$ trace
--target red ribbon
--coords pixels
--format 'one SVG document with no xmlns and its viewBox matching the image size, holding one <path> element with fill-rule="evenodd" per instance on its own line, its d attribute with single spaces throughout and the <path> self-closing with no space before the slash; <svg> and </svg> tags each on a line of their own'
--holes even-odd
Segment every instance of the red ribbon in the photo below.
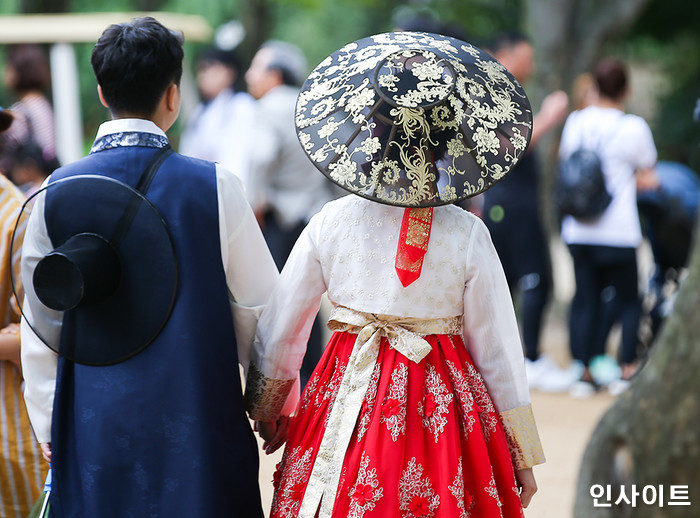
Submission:
<svg viewBox="0 0 700 518">
<path fill-rule="evenodd" d="M 433 208 L 405 208 L 403 216 L 395 263 L 395 270 L 404 288 L 408 286 L 420 277 L 423 263 L 423 258 L 427 250 L 431 231 Z"/>
</svg>

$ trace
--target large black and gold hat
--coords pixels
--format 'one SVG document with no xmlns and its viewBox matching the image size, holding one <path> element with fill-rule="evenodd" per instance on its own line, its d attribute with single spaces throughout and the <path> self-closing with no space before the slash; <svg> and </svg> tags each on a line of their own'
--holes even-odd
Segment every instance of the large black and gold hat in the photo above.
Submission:
<svg viewBox="0 0 700 518">
<path fill-rule="evenodd" d="M 522 87 L 502 65 L 485 52 L 465 42 L 439 34 L 408 32 L 393 32 L 368 37 L 346 45 L 319 64 L 306 80 L 298 97 L 295 118 L 299 140 L 316 167 L 335 183 L 353 193 L 387 204 L 408 207 L 427 207 L 448 204 L 479 194 L 506 176 L 526 151 L 531 133 L 532 115 L 528 99 Z"/>
</svg>

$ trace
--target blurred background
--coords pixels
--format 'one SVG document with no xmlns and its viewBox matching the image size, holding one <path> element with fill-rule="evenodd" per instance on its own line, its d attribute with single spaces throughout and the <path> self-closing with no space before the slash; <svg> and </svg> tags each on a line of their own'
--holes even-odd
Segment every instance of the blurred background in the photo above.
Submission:
<svg viewBox="0 0 700 518">
<path fill-rule="evenodd" d="M 4 63 L 11 43 L 39 43 L 50 57 L 52 86 L 46 93 L 56 113 L 57 151 L 64 164 L 86 154 L 99 124 L 110 117 L 99 101 L 89 59 L 95 41 L 107 26 L 150 12 L 169 27 L 183 31 L 186 41 L 186 68 L 183 80 L 183 104 L 181 118 L 168 134 L 176 148 L 199 98 L 195 81 L 197 55 L 213 44 L 227 50 L 235 50 L 239 60 L 238 89 L 245 90 L 243 75 L 261 44 L 272 38 L 299 45 L 308 60 L 308 71 L 337 48 L 365 36 L 411 26 L 457 36 L 477 46 L 484 46 L 498 33 L 517 30 L 529 38 L 534 50 L 536 68 L 525 87 L 536 113 L 549 92 L 561 89 L 569 94 L 569 110 L 576 109 L 578 81 L 600 58 L 614 56 L 629 64 L 632 91 L 626 111 L 644 117 L 652 130 L 660 161 L 682 164 L 691 171 L 700 171 L 700 125 L 692 118 L 700 92 L 700 1 L 683 0 L 108 0 L 98 3 L 91 0 L 1 0 L 0 5 L 0 63 Z M 607 393 L 582 402 L 562 394 L 533 393 L 533 404 L 549 460 L 538 473 L 542 494 L 536 498 L 526 516 L 566 518 L 572 516 L 576 480 L 586 445 L 601 416 L 617 401 Z M 570 361 L 565 313 L 574 288 L 570 259 L 558 236 L 558 223 L 551 207 L 551 192 L 561 126 L 547 135 L 538 147 L 541 169 L 541 210 L 551 241 L 555 297 L 547 313 L 541 348 L 564 366 Z M 647 280 L 653 267 L 651 253 L 646 245 L 640 251 L 641 280 Z M 697 428 L 690 420 L 681 428 L 694 448 L 688 458 L 698 458 Z M 265 492 L 277 459 L 265 458 L 262 466 L 261 483 Z M 578 489 L 585 508 L 575 516 L 593 518 L 587 493 L 590 483 Z M 11 106 L 15 98 L 6 83 L 0 86 L 0 106 Z M 698 392 L 698 382 L 682 387 L 691 395 Z M 679 508 L 673 510 L 691 513 L 683 516 L 699 516 L 691 508 Z M 687 306 L 691 315 L 700 308 L 700 301 Z M 591 480 L 620 482 L 622 478 L 604 479 L 599 475 Z M 660 516 L 681 516 L 659 508 Z M 644 448 L 638 448 L 635 459 L 645 458 Z M 697 352 L 687 367 L 698 364 Z M 685 478 L 674 483 L 688 484 L 692 480 Z M 691 408 L 685 415 L 699 415 Z"/>
<path fill-rule="evenodd" d="M 629 63 L 633 72 L 633 92 L 627 111 L 641 115 L 650 123 L 661 159 L 684 162 L 697 171 L 700 160 L 698 145 L 700 127 L 692 122 L 692 111 L 699 93 L 700 75 L 700 3 L 683 0 L 273 0 L 113 0 L 97 3 L 89 0 L 4 0 L 0 4 L 0 15 L 99 12 L 162 11 L 200 16 L 211 29 L 210 40 L 200 34 L 194 42 L 185 31 L 190 64 L 201 47 L 213 41 L 218 28 L 224 41 L 237 43 L 237 52 L 245 68 L 262 41 L 273 38 L 294 42 L 304 51 L 311 68 L 342 45 L 373 33 L 384 32 L 417 17 L 451 29 L 479 47 L 499 31 L 518 29 L 532 39 L 537 67 L 533 78 L 526 87 L 535 108 L 547 92 L 557 89 L 569 91 L 576 77 L 585 72 L 602 56 L 615 55 Z M 89 61 L 92 43 L 74 43 L 79 79 L 82 124 L 86 142 L 91 142 L 96 127 L 107 115 L 98 101 Z M 6 88 L 0 88 L 0 105 L 9 106 L 12 100 Z M 5 31 L 0 31 L 0 63 L 5 53 Z M 176 137 L 182 127 L 176 127 L 172 136 Z"/>
</svg>

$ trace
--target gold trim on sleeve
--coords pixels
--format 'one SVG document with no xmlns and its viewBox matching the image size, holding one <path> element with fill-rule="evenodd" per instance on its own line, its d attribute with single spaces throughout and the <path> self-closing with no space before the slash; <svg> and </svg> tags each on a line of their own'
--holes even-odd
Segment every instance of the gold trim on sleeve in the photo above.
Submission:
<svg viewBox="0 0 700 518">
<path fill-rule="evenodd" d="M 245 394 L 245 401 L 246 407 L 251 419 L 258 421 L 273 421 L 277 420 L 283 408 L 289 394 L 295 383 L 295 379 L 284 380 L 271 378 L 266 377 L 252 362 L 248 371 Z"/>
<path fill-rule="evenodd" d="M 499 413 L 503 423 L 510 448 L 515 469 L 522 469 L 529 468 L 535 465 L 544 463 L 545 459 L 531 406 L 530 404 Z"/>
</svg>

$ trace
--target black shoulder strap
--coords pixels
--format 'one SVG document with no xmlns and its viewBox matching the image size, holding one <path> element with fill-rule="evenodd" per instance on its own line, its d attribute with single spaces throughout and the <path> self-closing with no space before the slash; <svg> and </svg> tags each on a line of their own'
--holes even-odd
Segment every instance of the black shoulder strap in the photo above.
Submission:
<svg viewBox="0 0 700 518">
<path fill-rule="evenodd" d="M 138 192 L 145 196 L 157 172 L 163 163 L 174 152 L 172 148 L 169 144 L 164 147 L 159 149 L 150 160 L 135 187 Z M 130 201 L 115 229 L 110 241 L 115 247 L 119 246 L 125 237 L 135 217 L 141 203 L 141 197 L 133 197 Z"/>
<path fill-rule="evenodd" d="M 171 146 L 169 144 L 164 147 L 159 149 L 154 155 L 149 162 L 135 187 L 136 190 L 145 195 L 149 188 L 158 170 L 165 160 L 174 152 Z"/>
</svg>

